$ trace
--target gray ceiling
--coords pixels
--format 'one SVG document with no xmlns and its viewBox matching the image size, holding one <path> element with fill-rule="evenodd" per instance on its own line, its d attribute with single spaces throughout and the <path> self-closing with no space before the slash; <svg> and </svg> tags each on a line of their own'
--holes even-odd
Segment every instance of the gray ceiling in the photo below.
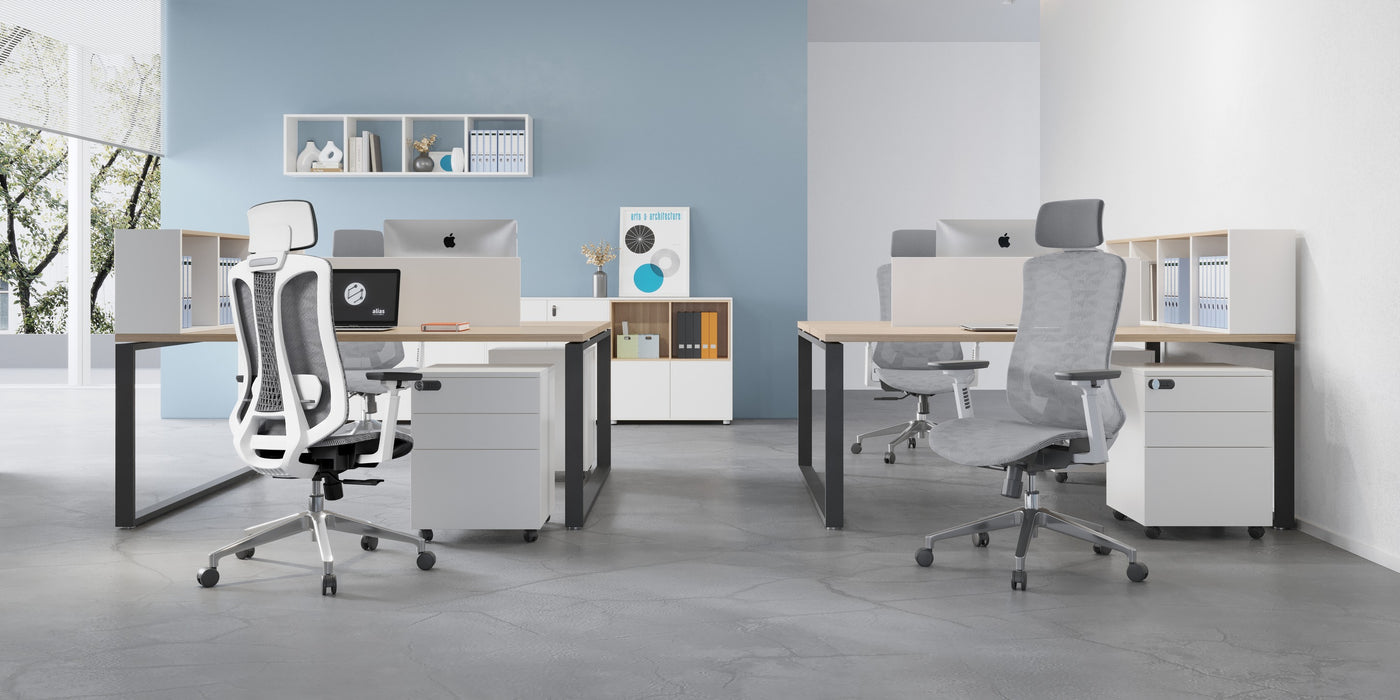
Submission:
<svg viewBox="0 0 1400 700">
<path fill-rule="evenodd" d="M 1039 40 L 1039 0 L 1016 0 L 1008 5 L 1002 0 L 808 0 L 808 42 L 1035 42 Z"/>
</svg>

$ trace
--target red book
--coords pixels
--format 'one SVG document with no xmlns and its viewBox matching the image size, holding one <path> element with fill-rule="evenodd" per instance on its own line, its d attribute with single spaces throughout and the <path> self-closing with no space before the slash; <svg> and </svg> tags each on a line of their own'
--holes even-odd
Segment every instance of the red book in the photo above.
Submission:
<svg viewBox="0 0 1400 700">
<path fill-rule="evenodd" d="M 424 332 L 458 332 L 470 329 L 470 322 L 430 322 L 421 324 L 421 330 Z"/>
</svg>

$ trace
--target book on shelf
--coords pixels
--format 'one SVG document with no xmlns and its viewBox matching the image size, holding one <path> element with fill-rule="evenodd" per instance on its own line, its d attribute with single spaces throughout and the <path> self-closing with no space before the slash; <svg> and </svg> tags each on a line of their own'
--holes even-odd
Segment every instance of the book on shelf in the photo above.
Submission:
<svg viewBox="0 0 1400 700">
<path fill-rule="evenodd" d="M 343 172 L 343 169 L 341 165 L 337 164 L 333 166 L 329 166 L 317 164 L 313 164 L 311 168 L 311 172 Z"/>
<path fill-rule="evenodd" d="M 347 140 L 344 158 L 345 167 L 347 172 L 359 172 L 363 171 L 361 167 L 361 156 L 364 151 L 363 136 L 350 136 Z"/>
<path fill-rule="evenodd" d="M 458 332 L 470 329 L 470 322 L 426 322 L 421 325 L 421 332 Z"/>
<path fill-rule="evenodd" d="M 368 131 L 364 131 L 363 134 L 367 148 L 368 160 L 368 170 L 371 172 L 383 172 L 381 146 L 378 134 Z"/>
</svg>

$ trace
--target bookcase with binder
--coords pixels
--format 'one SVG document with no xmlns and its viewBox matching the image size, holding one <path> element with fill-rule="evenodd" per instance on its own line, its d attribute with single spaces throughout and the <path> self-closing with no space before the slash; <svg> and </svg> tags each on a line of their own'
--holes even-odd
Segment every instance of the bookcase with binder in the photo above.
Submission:
<svg viewBox="0 0 1400 700">
<path fill-rule="evenodd" d="M 615 299 L 611 301 L 613 416 L 613 420 L 732 420 L 732 298 L 672 298 L 668 299 Z"/>
<path fill-rule="evenodd" d="M 291 176 L 320 177 L 533 177 L 533 119 L 527 114 L 283 114 L 283 174 Z M 321 149 L 330 140 L 344 151 L 339 169 L 298 172 L 297 159 L 308 140 Z M 418 154 L 411 142 L 429 136 L 437 136 L 427 154 L 435 163 L 431 172 L 416 172 L 411 165 Z"/>
<path fill-rule="evenodd" d="M 1236 333 L 1296 333 L 1296 231 L 1271 229 L 1228 229 L 1107 241 L 1104 248 L 1127 259 L 1144 261 L 1142 325 L 1175 325 Z"/>
<path fill-rule="evenodd" d="M 173 229 L 135 230 L 119 229 L 114 231 L 116 286 L 114 303 L 115 329 L 117 333 L 177 333 L 184 330 L 232 324 L 232 309 L 228 294 L 228 275 L 231 268 L 248 256 L 248 237 L 244 235 Z"/>
</svg>

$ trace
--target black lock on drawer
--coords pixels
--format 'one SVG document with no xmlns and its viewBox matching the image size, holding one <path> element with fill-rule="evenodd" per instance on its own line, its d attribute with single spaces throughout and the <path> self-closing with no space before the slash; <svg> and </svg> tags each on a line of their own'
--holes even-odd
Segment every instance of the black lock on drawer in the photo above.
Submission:
<svg viewBox="0 0 1400 700">
<path fill-rule="evenodd" d="M 1175 381 L 1172 379 L 1153 378 L 1148 380 L 1147 384 L 1149 389 L 1154 390 L 1169 390 L 1175 388 Z"/>
</svg>

